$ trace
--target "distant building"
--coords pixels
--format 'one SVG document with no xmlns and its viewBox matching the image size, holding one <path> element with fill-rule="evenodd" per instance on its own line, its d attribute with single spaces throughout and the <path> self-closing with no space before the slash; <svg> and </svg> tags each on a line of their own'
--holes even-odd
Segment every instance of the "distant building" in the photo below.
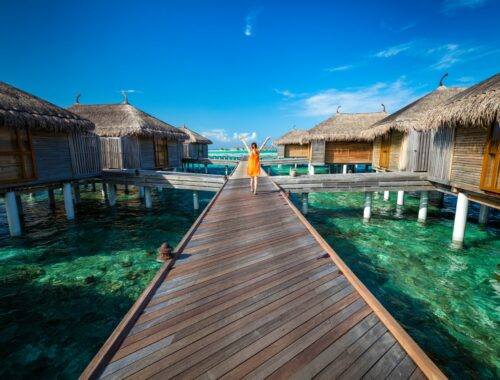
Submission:
<svg viewBox="0 0 500 380">
<path fill-rule="evenodd" d="M 272 144 L 277 146 L 277 152 L 278 158 L 309 158 L 309 143 L 302 143 L 301 138 L 308 132 L 305 130 L 299 130 L 293 129 L 277 139 Z"/>
<path fill-rule="evenodd" d="M 212 141 L 198 133 L 191 130 L 184 125 L 180 130 L 186 134 L 189 138 L 183 142 L 183 152 L 184 158 L 193 159 L 208 158 L 208 145 L 212 144 Z"/>
</svg>

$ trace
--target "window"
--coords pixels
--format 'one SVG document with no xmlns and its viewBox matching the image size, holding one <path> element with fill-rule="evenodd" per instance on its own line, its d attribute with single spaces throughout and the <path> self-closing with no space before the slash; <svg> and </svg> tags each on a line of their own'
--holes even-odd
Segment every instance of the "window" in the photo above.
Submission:
<svg viewBox="0 0 500 380">
<path fill-rule="evenodd" d="M 36 178 L 31 141 L 31 136 L 27 128 L 17 130 L 5 128 L 0 128 L 0 182 L 5 183 L 12 183 L 28 181 Z"/>
<path fill-rule="evenodd" d="M 483 190 L 500 193 L 500 125 L 497 120 L 492 126 L 486 146 L 483 162 L 482 172 L 480 184 L 480 188 Z"/>
<path fill-rule="evenodd" d="M 159 138 L 155 137 L 154 139 L 155 155 L 155 164 L 157 168 L 163 168 L 168 166 L 168 145 L 167 140 L 163 138 Z"/>
</svg>

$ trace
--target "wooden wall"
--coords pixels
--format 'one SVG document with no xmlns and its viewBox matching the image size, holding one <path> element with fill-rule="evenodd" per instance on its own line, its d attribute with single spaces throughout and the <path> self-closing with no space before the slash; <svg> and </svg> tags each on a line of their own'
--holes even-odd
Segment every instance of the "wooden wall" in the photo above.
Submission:
<svg viewBox="0 0 500 380">
<path fill-rule="evenodd" d="M 181 142 L 173 141 L 169 141 L 168 144 L 168 152 L 169 166 L 174 168 L 179 167 L 181 167 L 182 163 L 183 153 L 183 143 Z"/>
<path fill-rule="evenodd" d="M 389 171 L 400 171 L 402 165 L 400 161 L 404 162 L 405 158 L 406 157 L 402 157 L 402 153 L 406 145 L 405 136 L 402 132 L 396 131 L 392 131 L 391 136 L 391 147 L 390 154 Z"/>
<path fill-rule="evenodd" d="M 380 167 L 380 157 L 381 141 L 381 137 L 376 137 L 374 141 L 373 142 L 372 164 L 373 167 L 378 168 Z"/>
<path fill-rule="evenodd" d="M 404 140 L 404 150 L 400 159 L 400 170 L 414 172 L 425 172 L 428 170 L 429 156 L 429 150 L 431 138 L 431 132 L 419 132 L 412 130 L 406 136 Z"/>
<path fill-rule="evenodd" d="M 123 168 L 130 169 L 134 169 L 141 168 L 141 156 L 140 158 L 141 153 L 139 141 L 139 138 L 134 136 L 125 136 L 121 138 L 122 146 Z"/>
<path fill-rule="evenodd" d="M 465 189 L 474 190 L 479 190 L 480 180 L 485 147 L 488 135 L 488 130 L 480 128 L 466 128 L 458 127 L 455 132 L 455 142 L 453 150 L 453 154 L 451 168 L 450 181 L 453 186 L 459 187 L 464 186 Z"/>
<path fill-rule="evenodd" d="M 100 137 L 100 144 L 101 166 L 104 169 L 123 169 L 122 148 L 122 139 L 118 137 Z"/>
<path fill-rule="evenodd" d="M 287 144 L 285 147 L 285 157 L 290 158 L 308 158 L 309 156 L 309 145 L 307 144 L 302 145 L 298 144 Z"/>
<path fill-rule="evenodd" d="M 277 146 L 277 152 L 278 158 L 284 158 L 285 156 L 285 145 L 280 144 L 280 145 Z"/>
<path fill-rule="evenodd" d="M 310 162 L 314 165 L 324 165 L 325 163 L 325 141 L 313 141 L 311 142 L 310 151 Z"/>
<path fill-rule="evenodd" d="M 84 175 L 100 175 L 101 170 L 100 153 L 100 143 L 98 135 L 93 134 L 71 133 L 69 136 L 69 145 L 72 162 L 73 175 L 78 177 Z"/>
<path fill-rule="evenodd" d="M 343 141 L 341 142 L 326 142 L 325 151 L 325 162 L 329 164 L 372 164 L 372 143 L 366 142 L 353 142 Z"/>
<path fill-rule="evenodd" d="M 140 167 L 143 169 L 152 169 L 156 168 L 155 156 L 154 145 L 154 140 L 152 137 L 150 138 L 141 137 L 139 140 L 140 152 Z"/>
<path fill-rule="evenodd" d="M 430 180 L 444 184 L 449 184 L 450 168 L 454 144 L 455 132 L 455 128 L 440 128 L 431 132 L 429 154 L 428 176 Z"/>
<path fill-rule="evenodd" d="M 32 142 L 35 159 L 35 165 L 37 169 L 37 181 L 58 180 L 64 180 L 73 178 L 73 171 L 71 161 L 71 156 L 68 135 L 64 133 L 56 133 L 32 130 Z"/>
<path fill-rule="evenodd" d="M 208 158 L 208 145 L 206 144 L 194 143 L 183 143 L 183 150 L 184 154 L 183 157 L 186 158 L 196 159 L 201 158 Z"/>
</svg>

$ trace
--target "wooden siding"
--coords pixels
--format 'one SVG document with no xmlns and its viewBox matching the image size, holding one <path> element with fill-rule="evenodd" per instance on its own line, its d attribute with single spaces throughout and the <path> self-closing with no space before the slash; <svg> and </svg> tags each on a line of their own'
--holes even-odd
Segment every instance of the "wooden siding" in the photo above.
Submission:
<svg viewBox="0 0 500 380">
<path fill-rule="evenodd" d="M 309 157 L 309 146 L 308 144 L 304 145 L 296 144 L 287 144 L 285 147 L 285 157 Z"/>
<path fill-rule="evenodd" d="M 143 169 L 151 169 L 156 167 L 155 159 L 154 142 L 153 138 L 139 138 L 140 150 L 140 163 L 141 161 L 140 167 Z"/>
<path fill-rule="evenodd" d="M 84 175 L 99 175 L 101 171 L 100 154 L 100 143 L 98 135 L 93 134 L 71 133 L 69 137 L 69 145 L 72 162 L 73 173 L 76 177 Z"/>
<path fill-rule="evenodd" d="M 488 130 L 480 128 L 457 128 L 453 153 L 450 181 L 453 186 L 460 187 L 463 185 L 467 188 L 479 191 L 481 173 L 485 147 L 488 134 Z"/>
<path fill-rule="evenodd" d="M 285 145 L 278 145 L 277 148 L 277 152 L 278 158 L 284 158 L 285 156 Z"/>
<path fill-rule="evenodd" d="M 372 163 L 372 144 L 367 142 L 327 142 L 325 148 L 325 162 L 331 164 L 367 164 Z"/>
<path fill-rule="evenodd" d="M 43 131 L 32 131 L 32 143 L 34 152 L 37 171 L 37 181 L 58 180 L 64 180 L 73 178 L 73 172 L 71 162 L 71 156 L 68 135 L 60 133 L 57 134 Z"/>
<path fill-rule="evenodd" d="M 400 170 L 415 172 L 426 172 L 428 168 L 429 158 L 429 151 L 431 136 L 431 132 L 419 132 L 412 130 L 406 135 L 405 144 L 405 151 L 400 160 Z"/>
<path fill-rule="evenodd" d="M 183 146 L 183 158 L 197 159 L 204 158 L 208 158 L 208 145 L 206 144 L 194 143 L 184 143 Z"/>
<path fill-rule="evenodd" d="M 310 160 L 312 164 L 317 165 L 323 165 L 325 162 L 325 141 L 313 141 L 312 143 L 311 141 L 310 156 Z"/>
<path fill-rule="evenodd" d="M 176 167 L 180 167 L 182 162 L 183 154 L 183 142 L 169 141 L 168 144 L 168 150 L 169 166 L 174 168 Z"/>
<path fill-rule="evenodd" d="M 403 147 L 405 143 L 404 134 L 398 131 L 392 131 L 391 136 L 390 160 L 389 165 L 389 170 L 393 171 L 397 171 L 401 170 L 401 164 L 400 162 L 402 154 L 401 153 Z"/>
<path fill-rule="evenodd" d="M 454 139 L 455 137 L 455 128 L 440 128 L 431 132 L 431 140 L 429 152 L 429 158 L 428 175 L 430 180 L 449 185 L 450 167 L 452 156 Z"/>
<path fill-rule="evenodd" d="M 377 137 L 373 142 L 372 164 L 372 166 L 375 168 L 380 168 L 380 157 L 381 141 L 381 137 Z"/>
<path fill-rule="evenodd" d="M 141 168 L 141 153 L 140 149 L 139 140 L 137 137 L 132 137 L 126 136 L 122 138 L 122 150 L 123 164 L 123 168 L 130 168 L 132 169 Z"/>
<path fill-rule="evenodd" d="M 100 144 L 101 166 L 104 169 L 123 169 L 122 148 L 122 139 L 118 137 L 100 137 Z"/>
</svg>

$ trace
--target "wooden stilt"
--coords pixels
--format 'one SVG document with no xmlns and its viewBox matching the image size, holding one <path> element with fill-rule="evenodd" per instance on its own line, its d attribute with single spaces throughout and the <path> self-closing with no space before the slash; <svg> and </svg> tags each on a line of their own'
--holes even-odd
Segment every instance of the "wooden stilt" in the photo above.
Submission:
<svg viewBox="0 0 500 380">
<path fill-rule="evenodd" d="M 197 211 L 199 210 L 199 196 L 198 191 L 193 191 L 193 202 L 194 210 Z"/>
<path fill-rule="evenodd" d="M 425 223 L 427 218 L 428 200 L 428 191 L 422 191 L 420 194 L 420 199 L 418 217 L 418 222 Z"/>
<path fill-rule="evenodd" d="M 108 199 L 109 205 L 113 207 L 114 206 L 116 205 L 116 188 L 114 184 L 107 184 L 108 194 Z"/>
<path fill-rule="evenodd" d="M 19 211 L 17 205 L 16 196 L 15 192 L 7 192 L 5 195 L 5 204 L 10 235 L 13 236 L 20 236 L 22 231 L 21 232 L 21 227 L 19 215 Z"/>
<path fill-rule="evenodd" d="M 463 245 L 466 226 L 467 221 L 468 207 L 468 198 L 465 193 L 459 192 L 457 197 L 457 201 L 453 232 L 452 239 L 453 244 L 457 247 L 461 247 Z"/>
<path fill-rule="evenodd" d="M 371 218 L 371 209 L 372 197 L 372 193 L 370 192 L 365 192 L 364 210 L 363 217 L 363 221 L 365 222 L 369 222 Z"/>
<path fill-rule="evenodd" d="M 74 206 L 73 197 L 73 189 L 71 183 L 64 183 L 63 188 L 64 201 L 66 213 L 67 218 L 71 220 L 75 218 Z"/>
<path fill-rule="evenodd" d="M 152 208 L 152 195 L 151 188 L 149 187 L 144 187 L 144 195 L 146 208 L 148 208 L 148 209 Z"/>
<path fill-rule="evenodd" d="M 302 193 L 302 213 L 305 215 L 309 214 L 308 213 L 308 193 Z"/>
</svg>

